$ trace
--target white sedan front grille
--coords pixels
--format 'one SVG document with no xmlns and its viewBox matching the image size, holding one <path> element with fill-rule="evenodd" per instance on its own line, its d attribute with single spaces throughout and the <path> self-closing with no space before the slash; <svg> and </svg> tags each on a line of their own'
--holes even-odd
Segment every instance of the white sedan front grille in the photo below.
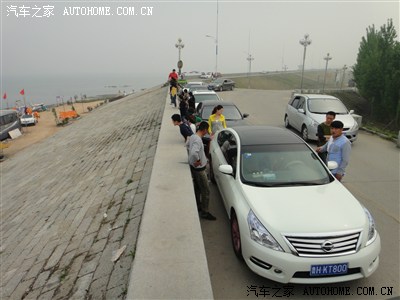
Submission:
<svg viewBox="0 0 400 300">
<path fill-rule="evenodd" d="M 361 231 L 360 231 L 337 235 L 314 235 L 310 234 L 304 235 L 286 235 L 284 236 L 292 251 L 299 256 L 306 257 L 317 257 L 338 256 L 350 254 L 357 252 L 360 239 Z"/>
</svg>

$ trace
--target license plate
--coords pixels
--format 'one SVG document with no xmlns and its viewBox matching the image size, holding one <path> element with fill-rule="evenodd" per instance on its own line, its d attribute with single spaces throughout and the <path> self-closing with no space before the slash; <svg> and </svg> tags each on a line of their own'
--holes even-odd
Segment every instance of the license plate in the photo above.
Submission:
<svg viewBox="0 0 400 300">
<path fill-rule="evenodd" d="M 312 265 L 310 271 L 310 276 L 319 276 L 334 275 L 338 275 L 347 274 L 348 270 L 348 263 L 342 263 L 338 264 L 332 264 L 316 265 Z"/>
</svg>

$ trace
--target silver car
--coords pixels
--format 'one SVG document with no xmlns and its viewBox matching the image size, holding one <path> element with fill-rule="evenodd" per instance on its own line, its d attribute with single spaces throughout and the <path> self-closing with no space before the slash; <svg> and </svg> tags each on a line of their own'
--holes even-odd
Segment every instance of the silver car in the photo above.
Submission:
<svg viewBox="0 0 400 300">
<path fill-rule="evenodd" d="M 25 126 L 32 125 L 36 125 L 37 121 L 37 120 L 33 115 L 29 114 L 24 114 L 26 115 L 22 115 L 20 119 L 22 125 L 27 125 Z"/>
<path fill-rule="evenodd" d="M 317 133 L 317 128 L 319 124 L 325 121 L 325 116 L 328 111 L 332 111 L 336 113 L 336 117 L 335 120 L 341 120 L 344 124 L 344 128 L 343 132 L 350 141 L 354 142 L 357 138 L 359 127 L 357 122 L 352 115 L 353 111 L 347 109 L 340 99 L 329 95 L 315 94 L 294 94 L 287 106 L 284 118 L 285 127 L 289 128 L 292 127 L 300 132 L 304 140 L 318 140 Z"/>
</svg>

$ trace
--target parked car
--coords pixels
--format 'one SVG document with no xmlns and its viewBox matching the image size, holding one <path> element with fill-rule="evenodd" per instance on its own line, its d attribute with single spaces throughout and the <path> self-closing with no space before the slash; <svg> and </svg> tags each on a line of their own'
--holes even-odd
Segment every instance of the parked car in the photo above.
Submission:
<svg viewBox="0 0 400 300">
<path fill-rule="evenodd" d="M 206 73 L 202 72 L 202 75 L 201 73 L 200 78 L 205 79 L 209 79 L 213 76 L 212 75 L 210 72 Z"/>
<path fill-rule="evenodd" d="M 218 95 L 218 94 L 213 91 L 207 90 L 208 91 L 198 90 L 197 91 L 193 91 L 193 95 L 195 98 L 195 106 L 197 107 L 200 102 L 213 101 L 222 101 L 222 100 Z"/>
<path fill-rule="evenodd" d="M 36 125 L 37 121 L 37 119 L 31 114 L 25 114 L 20 117 L 21 123 L 23 125 L 27 125 L 25 126 L 32 125 Z"/>
<path fill-rule="evenodd" d="M 21 127 L 21 122 L 18 116 L 18 112 L 14 110 L 0 110 L 0 141 L 6 140 L 9 136 L 9 132 L 15 129 L 20 129 Z"/>
<path fill-rule="evenodd" d="M 36 112 L 42 112 L 47 110 L 47 106 L 42 103 L 40 104 L 34 104 L 32 108 L 32 112 L 38 111 Z"/>
<path fill-rule="evenodd" d="M 202 119 L 204 121 L 208 121 L 214 107 L 218 105 L 222 105 L 224 109 L 223 114 L 226 120 L 227 126 L 230 127 L 241 125 L 248 125 L 247 121 L 245 120 L 249 115 L 249 114 L 241 112 L 234 103 L 226 101 L 220 102 L 222 101 L 206 101 L 199 106 L 198 114 Z"/>
<path fill-rule="evenodd" d="M 208 88 L 211 90 L 219 91 L 228 90 L 233 90 L 235 86 L 235 82 L 230 79 L 224 78 L 217 78 L 208 85 Z"/>
<path fill-rule="evenodd" d="M 221 130 L 215 135 L 210 147 L 210 161 L 211 179 L 216 182 L 231 224 L 231 236 L 233 249 L 237 257 L 243 259 L 252 271 L 271 280 L 283 283 L 299 283 L 308 284 L 341 282 L 367 277 L 376 271 L 379 265 L 380 239 L 370 212 L 336 179 L 311 147 L 299 137 L 287 129 L 267 126 L 240 126 Z M 327 162 L 331 169 L 337 166 L 337 162 Z"/>
<path fill-rule="evenodd" d="M 285 125 L 287 128 L 292 127 L 300 132 L 304 140 L 318 140 L 317 133 L 317 128 L 319 124 L 325 121 L 325 116 L 328 111 L 332 111 L 336 113 L 336 120 L 341 120 L 344 124 L 344 128 L 343 132 L 350 141 L 354 142 L 357 138 L 359 128 L 358 124 L 352 115 L 355 112 L 352 110 L 348 111 L 344 104 L 337 98 L 329 95 L 313 94 L 294 94 L 287 106 L 284 118 Z"/>
<path fill-rule="evenodd" d="M 190 90 L 191 92 L 198 91 L 209 91 L 207 85 L 194 85 L 196 86 L 192 86 Z"/>
<path fill-rule="evenodd" d="M 202 86 L 206 86 L 203 82 L 199 81 L 197 82 L 187 82 L 187 83 L 183 88 L 183 89 L 187 89 L 188 91 L 188 92 L 192 90 L 192 88 Z"/>
</svg>

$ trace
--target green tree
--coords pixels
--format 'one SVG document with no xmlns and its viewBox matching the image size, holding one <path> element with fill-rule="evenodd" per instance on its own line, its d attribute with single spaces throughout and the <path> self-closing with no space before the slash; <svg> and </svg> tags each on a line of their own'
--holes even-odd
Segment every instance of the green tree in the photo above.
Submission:
<svg viewBox="0 0 400 300">
<path fill-rule="evenodd" d="M 383 122 L 389 125 L 395 125 L 398 129 L 400 126 L 400 106 L 399 102 L 400 92 L 400 43 L 396 40 L 397 36 L 395 28 L 391 19 L 389 19 L 386 25 L 381 26 L 380 31 L 376 30 L 374 25 L 368 27 L 366 37 L 362 38 L 360 45 L 356 63 L 353 68 L 354 79 L 357 84 L 360 94 L 370 102 L 372 117 L 378 121 Z"/>
</svg>

